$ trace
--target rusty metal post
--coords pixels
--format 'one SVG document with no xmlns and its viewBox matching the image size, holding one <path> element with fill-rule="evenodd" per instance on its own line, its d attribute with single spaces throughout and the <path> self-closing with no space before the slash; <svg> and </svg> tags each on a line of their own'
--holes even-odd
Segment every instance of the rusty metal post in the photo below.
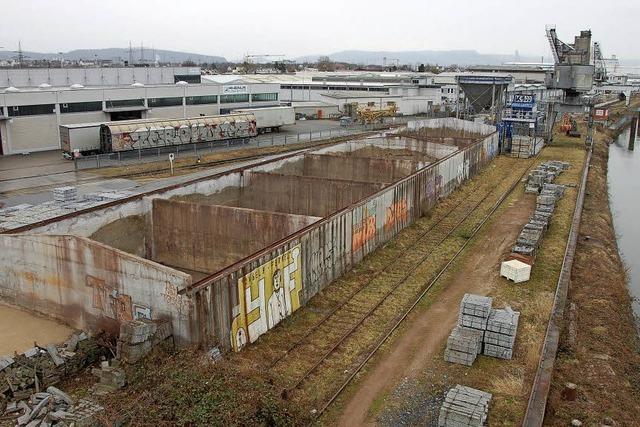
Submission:
<svg viewBox="0 0 640 427">
<path fill-rule="evenodd" d="M 634 150 L 634 146 L 636 135 L 638 123 L 638 118 L 637 116 L 632 118 L 630 127 L 630 131 L 628 145 L 628 150 L 632 151 Z"/>
</svg>

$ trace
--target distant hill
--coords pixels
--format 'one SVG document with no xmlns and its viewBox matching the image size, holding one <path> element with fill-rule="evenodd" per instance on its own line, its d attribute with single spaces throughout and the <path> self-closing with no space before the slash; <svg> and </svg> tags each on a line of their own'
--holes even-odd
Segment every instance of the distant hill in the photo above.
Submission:
<svg viewBox="0 0 640 427">
<path fill-rule="evenodd" d="M 196 63 L 222 63 L 227 62 L 225 58 L 220 56 L 205 55 L 178 51 L 155 49 L 144 49 L 144 59 L 147 61 L 155 61 L 154 52 L 161 62 L 170 62 L 179 63 L 191 60 Z M 96 59 L 101 60 L 129 60 L 129 48 L 105 48 L 103 49 L 79 49 L 61 53 L 65 60 L 82 60 L 91 61 Z M 23 53 L 28 59 L 39 60 L 59 60 L 61 55 L 57 53 L 45 53 L 25 51 Z M 6 59 L 15 58 L 17 54 L 11 51 L 0 51 L 0 59 Z M 141 52 L 139 48 L 133 48 L 133 55 L 134 62 L 138 62 L 141 56 Z"/>
<path fill-rule="evenodd" d="M 494 54 L 481 54 L 474 50 L 455 50 L 439 51 L 433 50 L 411 51 L 372 51 L 351 50 L 338 52 L 328 55 L 333 61 L 343 62 L 367 65 L 371 64 L 382 65 L 383 58 L 386 57 L 389 64 L 391 64 L 393 60 L 398 59 L 400 64 L 416 64 L 425 63 L 443 65 L 498 65 L 503 63 L 512 61 L 531 62 L 539 62 L 541 58 L 537 57 Z M 306 61 L 311 62 L 315 62 L 320 55 L 312 55 L 303 57 L 297 59 L 302 62 Z"/>
</svg>

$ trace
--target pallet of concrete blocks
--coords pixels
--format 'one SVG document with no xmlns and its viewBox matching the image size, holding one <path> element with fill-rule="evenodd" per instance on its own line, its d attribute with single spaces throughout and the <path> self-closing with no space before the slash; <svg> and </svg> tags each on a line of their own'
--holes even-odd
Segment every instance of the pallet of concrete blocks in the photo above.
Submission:
<svg viewBox="0 0 640 427">
<path fill-rule="evenodd" d="M 467 366 L 471 366 L 478 355 L 482 353 L 483 331 L 460 326 L 456 326 L 452 331 L 447 340 L 447 346 L 444 353 L 444 360 L 448 362 L 462 364 Z"/>
<path fill-rule="evenodd" d="M 76 201 L 77 197 L 77 188 L 73 186 L 66 186 L 62 187 L 54 188 L 52 192 L 53 192 L 54 201 L 60 203 L 67 203 Z"/>
<path fill-rule="evenodd" d="M 531 269 L 531 265 L 519 260 L 515 259 L 511 259 L 501 263 L 500 275 L 516 283 L 520 283 L 528 281 L 530 279 Z"/>
<path fill-rule="evenodd" d="M 461 301 L 459 314 L 458 325 L 468 328 L 480 330 L 485 330 L 493 299 L 490 297 L 481 296 L 472 294 L 465 294 Z"/>
<path fill-rule="evenodd" d="M 447 392 L 445 399 L 440 409 L 438 420 L 438 427 L 480 427 L 485 425 L 487 421 L 490 402 L 492 398 L 492 394 L 476 389 L 460 385 L 456 385 Z"/>
<path fill-rule="evenodd" d="M 487 329 L 484 335 L 484 347 L 483 354 L 503 359 L 511 359 L 513 355 L 513 350 L 515 342 L 520 313 L 512 310 L 509 306 L 504 309 L 492 309 L 487 324 Z"/>
</svg>

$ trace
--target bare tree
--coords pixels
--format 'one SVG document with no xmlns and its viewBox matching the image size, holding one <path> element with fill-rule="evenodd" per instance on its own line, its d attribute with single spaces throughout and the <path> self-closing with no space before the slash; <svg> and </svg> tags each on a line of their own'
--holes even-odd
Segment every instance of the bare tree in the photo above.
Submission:
<svg viewBox="0 0 640 427">
<path fill-rule="evenodd" d="M 323 56 L 318 58 L 317 67 L 319 71 L 335 71 L 336 67 L 335 68 L 335 63 L 327 56 Z"/>
</svg>

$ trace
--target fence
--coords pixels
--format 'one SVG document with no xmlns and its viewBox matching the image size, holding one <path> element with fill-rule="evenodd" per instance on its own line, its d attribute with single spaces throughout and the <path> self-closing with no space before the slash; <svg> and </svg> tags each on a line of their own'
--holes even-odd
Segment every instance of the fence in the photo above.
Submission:
<svg viewBox="0 0 640 427">
<path fill-rule="evenodd" d="M 406 124 L 410 118 L 396 117 L 391 121 L 383 123 L 356 125 L 340 128 L 298 133 L 277 133 L 263 134 L 253 138 L 242 140 L 232 140 L 185 144 L 130 151 L 85 156 L 74 159 L 75 169 L 78 170 L 130 165 L 166 160 L 170 153 L 174 154 L 175 158 L 190 156 L 195 156 L 234 150 L 243 147 L 256 147 L 279 146 L 298 143 L 313 142 L 333 138 L 348 136 L 371 131 L 387 129 L 394 125 Z"/>
<path fill-rule="evenodd" d="M 420 217 L 442 197 L 446 196 L 464 181 L 473 176 L 498 153 L 498 135 L 495 128 L 454 119 L 438 121 L 441 126 L 486 134 L 491 131 L 485 138 L 430 165 L 363 200 L 325 218 L 243 260 L 238 262 L 182 291 L 195 305 L 188 318 L 191 340 L 204 346 L 215 344 L 225 349 L 238 350 L 272 327 L 266 318 L 267 299 L 263 288 L 266 274 L 282 274 L 271 270 L 279 269 L 284 277 L 284 289 L 291 291 L 288 315 L 304 304 L 326 286 Z M 433 125 L 425 122 L 412 124 L 412 126 Z"/>
</svg>

